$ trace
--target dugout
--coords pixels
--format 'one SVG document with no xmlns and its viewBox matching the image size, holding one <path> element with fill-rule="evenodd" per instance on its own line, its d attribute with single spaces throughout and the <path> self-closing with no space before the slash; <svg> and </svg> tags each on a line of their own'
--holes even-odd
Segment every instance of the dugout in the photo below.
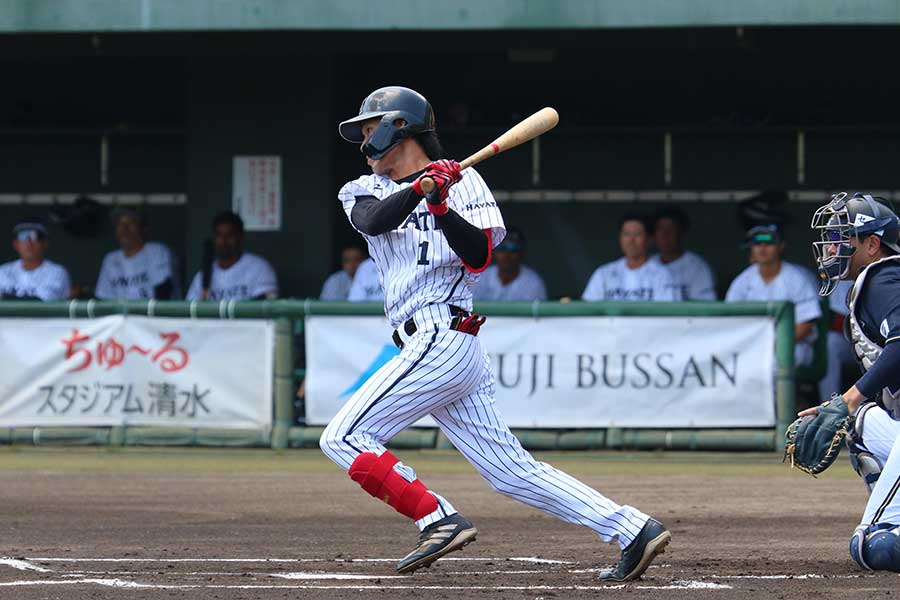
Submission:
<svg viewBox="0 0 900 600">
<path fill-rule="evenodd" d="M 556 106 L 563 117 L 559 128 L 538 142 L 478 167 L 503 203 L 505 218 L 531 234 L 528 262 L 544 274 L 551 296 L 578 295 L 594 266 L 617 257 L 616 217 L 635 203 L 650 209 L 666 201 L 678 202 L 694 220 L 689 246 L 707 257 L 717 272 L 720 294 L 745 263 L 735 201 L 757 191 L 774 189 L 788 192 L 788 260 L 810 265 L 808 216 L 827 193 L 840 188 L 876 190 L 894 198 L 900 127 L 893 104 L 900 84 L 883 70 L 900 28 L 900 14 L 890 6 L 832 1 L 718 3 L 714 2 L 458 2 L 445 6 L 414 0 L 370 3 L 362 10 L 354 0 L 297 4 L 243 0 L 190 2 L 89 0 L 60 2 L 16 0 L 0 5 L 0 64 L 4 76 L 0 108 L 0 232 L 25 215 L 47 213 L 84 193 L 107 203 L 146 203 L 154 238 L 167 242 L 181 257 L 185 280 L 196 272 L 212 215 L 230 206 L 234 155 L 282 156 L 283 223 L 280 232 L 248 233 L 247 249 L 268 257 L 277 268 L 284 296 L 314 297 L 326 275 L 336 268 L 339 247 L 355 239 L 334 196 L 341 183 L 363 172 L 359 154 L 336 136 L 336 122 L 355 112 L 366 92 L 391 81 L 425 92 L 436 108 L 440 134 L 452 156 L 463 157 L 524 116 L 546 104 Z M 75 281 L 92 287 L 103 254 L 114 246 L 108 226 L 97 236 L 76 236 L 54 226 L 49 257 L 68 266 Z"/>
</svg>

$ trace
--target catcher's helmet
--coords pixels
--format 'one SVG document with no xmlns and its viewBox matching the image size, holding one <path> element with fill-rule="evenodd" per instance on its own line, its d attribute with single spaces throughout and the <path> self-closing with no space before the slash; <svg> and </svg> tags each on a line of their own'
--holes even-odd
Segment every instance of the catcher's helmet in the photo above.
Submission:
<svg viewBox="0 0 900 600">
<path fill-rule="evenodd" d="M 811 227 L 819 231 L 821 239 L 812 243 L 821 283 L 820 295 L 826 296 L 834 290 L 838 280 L 847 277 L 850 266 L 850 261 L 856 249 L 850 245 L 850 237 L 873 235 L 878 236 L 882 244 L 896 253 L 900 253 L 900 220 L 894 211 L 880 198 L 858 193 L 849 199 L 844 191 L 834 195 L 829 203 L 819 208 L 813 216 Z"/>
<path fill-rule="evenodd" d="M 365 140 L 361 130 L 361 123 L 372 118 L 382 118 L 379 127 L 362 148 L 366 156 L 373 159 L 380 159 L 404 139 L 413 135 L 434 130 L 434 114 L 428 101 L 420 94 L 408 88 L 396 86 L 391 86 L 378 89 L 368 95 L 362 103 L 358 116 L 351 118 L 340 123 L 338 132 L 345 140 L 359 144 Z M 401 118 L 406 124 L 400 128 L 394 123 Z"/>
</svg>

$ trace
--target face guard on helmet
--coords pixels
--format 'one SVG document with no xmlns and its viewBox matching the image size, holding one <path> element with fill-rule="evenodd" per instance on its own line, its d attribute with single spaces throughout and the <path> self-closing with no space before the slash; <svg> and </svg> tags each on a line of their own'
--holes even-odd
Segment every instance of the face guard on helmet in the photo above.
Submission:
<svg viewBox="0 0 900 600">
<path fill-rule="evenodd" d="M 411 89 L 397 86 L 392 86 L 379 89 L 371 93 L 363 102 L 360 108 L 359 115 L 344 121 L 339 126 L 339 133 L 345 140 L 359 144 L 365 140 L 362 130 L 362 122 L 380 117 L 379 126 L 362 147 L 363 154 L 374 160 L 382 158 L 404 139 L 420 133 L 433 131 L 435 126 L 432 108 L 423 96 Z"/>
<path fill-rule="evenodd" d="M 813 216 L 811 227 L 820 232 L 820 241 L 813 242 L 813 251 L 818 267 L 818 272 L 821 284 L 819 295 L 826 296 L 835 290 L 838 281 L 848 277 L 852 258 L 856 250 L 850 243 L 851 238 L 869 235 L 877 235 L 883 244 L 895 252 L 900 252 L 898 241 L 900 234 L 900 223 L 895 213 L 870 195 L 856 194 L 850 199 L 844 191 L 834 195 L 829 203 L 817 209 Z"/>
</svg>

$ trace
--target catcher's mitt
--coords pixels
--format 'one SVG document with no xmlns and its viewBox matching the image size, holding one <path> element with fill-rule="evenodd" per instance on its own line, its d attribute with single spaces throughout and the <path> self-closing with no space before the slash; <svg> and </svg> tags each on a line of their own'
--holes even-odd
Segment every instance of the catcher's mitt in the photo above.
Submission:
<svg viewBox="0 0 900 600">
<path fill-rule="evenodd" d="M 847 435 L 852 420 L 846 404 L 841 395 L 833 394 L 830 400 L 823 403 L 818 407 L 818 414 L 800 417 L 787 428 L 784 460 L 790 458 L 792 466 L 814 476 L 828 468 L 837 458 L 844 439 Z"/>
</svg>

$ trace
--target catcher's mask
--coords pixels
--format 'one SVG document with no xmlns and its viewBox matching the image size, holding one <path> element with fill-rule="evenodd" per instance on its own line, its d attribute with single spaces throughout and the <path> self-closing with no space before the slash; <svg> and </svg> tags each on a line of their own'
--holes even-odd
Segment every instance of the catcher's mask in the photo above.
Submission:
<svg viewBox="0 0 900 600">
<path fill-rule="evenodd" d="M 850 243 L 851 237 L 863 237 L 869 235 L 876 235 L 881 239 L 881 243 L 895 252 L 900 253 L 898 242 L 900 235 L 900 221 L 894 212 L 878 199 L 870 195 L 857 193 L 850 199 L 845 191 L 832 196 L 829 203 L 817 209 L 812 218 L 811 227 L 819 232 L 821 240 L 813 242 L 813 251 L 817 264 L 821 287 L 818 294 L 826 296 L 833 292 L 839 280 L 848 278 L 851 260 L 855 252 Z"/>
<path fill-rule="evenodd" d="M 360 127 L 365 120 L 380 118 L 379 127 L 362 147 L 363 154 L 374 160 L 382 158 L 404 139 L 419 134 L 433 131 L 435 126 L 433 110 L 427 100 L 420 94 L 408 88 L 396 86 L 391 86 L 376 90 L 366 97 L 360 108 L 358 116 L 343 121 L 339 126 L 339 133 L 345 140 L 360 144 L 365 140 Z M 397 125 L 402 120 L 405 125 Z"/>
</svg>

